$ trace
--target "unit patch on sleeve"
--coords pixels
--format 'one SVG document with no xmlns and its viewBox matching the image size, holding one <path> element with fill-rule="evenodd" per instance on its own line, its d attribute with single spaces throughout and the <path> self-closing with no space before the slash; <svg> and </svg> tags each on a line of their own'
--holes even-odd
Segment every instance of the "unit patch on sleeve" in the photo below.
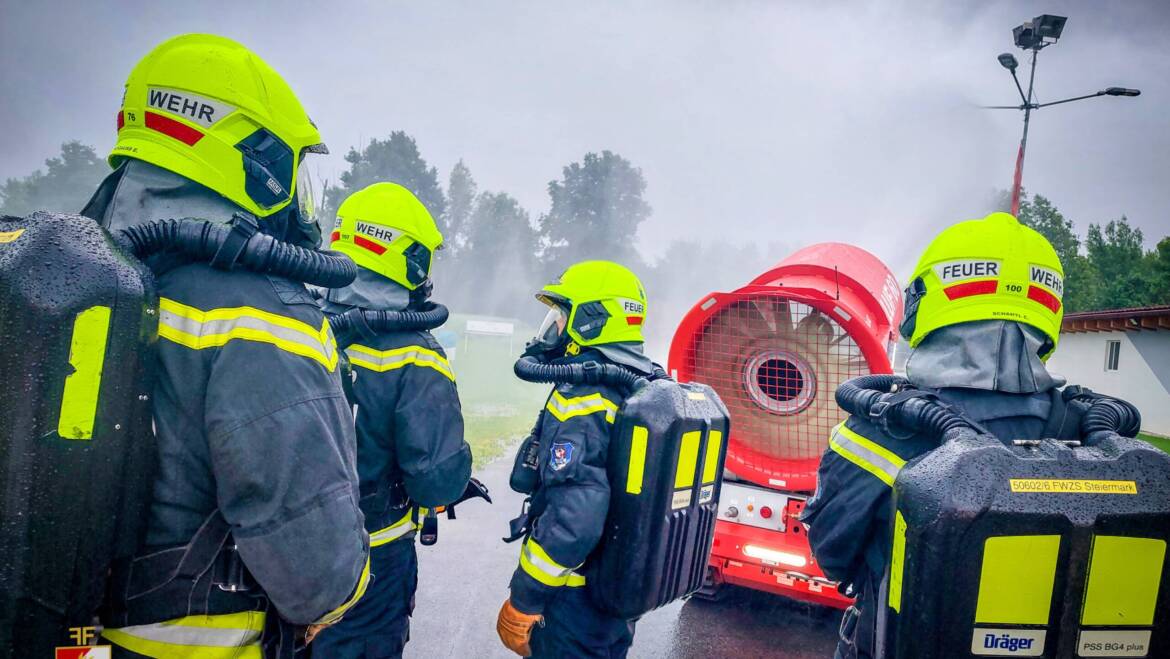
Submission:
<svg viewBox="0 0 1170 659">
<path fill-rule="evenodd" d="M 550 467 L 555 471 L 559 471 L 568 465 L 571 461 L 573 453 L 573 444 L 566 442 L 554 442 L 551 447 Z"/>
</svg>

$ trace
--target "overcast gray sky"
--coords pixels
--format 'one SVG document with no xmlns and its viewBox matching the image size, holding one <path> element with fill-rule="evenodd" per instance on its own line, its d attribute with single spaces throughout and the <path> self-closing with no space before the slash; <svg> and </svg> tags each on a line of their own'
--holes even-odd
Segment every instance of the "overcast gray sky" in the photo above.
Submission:
<svg viewBox="0 0 1170 659">
<path fill-rule="evenodd" d="M 2 79 L 0 177 L 24 175 L 73 137 L 109 151 L 123 82 L 134 63 L 160 40 L 185 31 L 209 31 L 236 38 L 257 51 L 290 81 L 334 152 L 314 165 L 323 176 L 336 177 L 347 148 L 401 128 L 416 137 L 425 157 L 445 175 L 463 157 L 484 189 L 509 191 L 535 215 L 547 209 L 546 183 L 588 150 L 614 149 L 643 169 L 654 214 L 641 230 L 642 252 L 653 259 L 673 237 L 798 245 L 823 240 L 851 241 L 876 252 L 902 277 L 927 237 L 945 224 L 983 212 L 993 190 L 1009 186 L 1021 124 L 1019 112 L 978 110 L 978 103 L 1012 104 L 1016 91 L 994 56 L 1012 48 L 1010 28 L 1040 12 L 1070 15 L 1062 41 L 1041 54 L 1037 88 L 1042 102 L 1114 85 L 1142 88 L 1140 99 L 1101 98 L 1039 111 L 1034 118 L 1025 177 L 1026 188 L 1049 196 L 1079 227 L 1125 214 L 1153 240 L 1170 233 L 1170 2 L 765 2 L 727 0 L 704 2 L 265 2 L 24 2 L 0 0 L 0 72 Z"/>
</svg>

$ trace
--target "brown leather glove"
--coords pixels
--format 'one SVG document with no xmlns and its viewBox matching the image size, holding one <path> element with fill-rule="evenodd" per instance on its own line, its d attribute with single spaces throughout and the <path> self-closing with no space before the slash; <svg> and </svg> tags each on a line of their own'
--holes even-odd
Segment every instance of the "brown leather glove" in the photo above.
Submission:
<svg viewBox="0 0 1170 659">
<path fill-rule="evenodd" d="M 526 614 L 516 609 L 508 598 L 504 603 L 500 610 L 497 622 L 497 633 L 505 646 L 522 657 L 528 657 L 531 653 L 529 641 L 533 627 L 544 619 L 539 614 Z"/>
</svg>

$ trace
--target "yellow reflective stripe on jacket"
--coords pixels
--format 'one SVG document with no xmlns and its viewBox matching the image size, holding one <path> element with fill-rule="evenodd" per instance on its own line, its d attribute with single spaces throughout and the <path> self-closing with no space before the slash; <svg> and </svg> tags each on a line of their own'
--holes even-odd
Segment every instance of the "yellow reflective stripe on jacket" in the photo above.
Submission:
<svg viewBox="0 0 1170 659">
<path fill-rule="evenodd" d="M 405 535 L 416 528 L 411 523 L 411 519 L 412 513 L 408 511 L 403 518 L 384 528 L 374 533 L 370 534 L 370 541 L 371 547 L 383 545 L 393 541 Z M 420 511 L 420 519 L 423 514 Z"/>
<path fill-rule="evenodd" d="M 159 337 L 195 350 L 222 346 L 233 340 L 245 340 L 270 344 L 284 351 L 317 361 L 331 371 L 335 368 L 338 360 L 336 345 L 327 321 L 323 319 L 321 327 L 316 329 L 301 321 L 251 307 L 218 308 L 205 311 L 165 298 L 160 298 Z"/>
<path fill-rule="evenodd" d="M 260 637 L 264 628 L 265 614 L 262 610 L 221 615 L 194 615 L 154 624 L 132 626 L 114 629 L 105 629 L 102 634 L 107 640 L 128 650 L 149 657 L 187 659 L 263 659 Z"/>
<path fill-rule="evenodd" d="M 606 421 L 611 423 L 615 421 L 618 409 L 618 405 L 597 393 L 579 397 L 565 398 L 559 392 L 554 390 L 546 406 L 547 410 L 557 419 L 563 422 L 570 418 L 592 414 L 598 412 L 604 412 Z"/>
<path fill-rule="evenodd" d="M 314 624 L 332 624 L 340 620 L 347 611 L 351 608 L 364 596 L 370 580 L 370 561 L 368 555 L 357 585 L 353 594 L 347 601 L 315 622 Z"/>
<path fill-rule="evenodd" d="M 345 349 L 351 364 L 377 372 L 384 372 L 409 365 L 432 368 L 454 382 L 455 377 L 448 361 L 439 352 L 418 346 L 411 346 L 387 350 L 378 350 L 365 346 L 354 344 Z"/>
<path fill-rule="evenodd" d="M 547 553 L 533 538 L 529 537 L 522 546 L 520 558 L 520 567 L 527 574 L 544 585 L 554 587 L 568 586 L 573 587 L 583 586 L 585 582 L 585 577 L 573 571 L 577 568 L 565 567 L 553 560 Z"/>
<path fill-rule="evenodd" d="M 98 305 L 90 307 L 77 314 L 74 322 L 69 355 L 69 364 L 73 371 L 66 377 L 58 420 L 58 435 L 64 439 L 92 439 L 96 416 L 112 308 Z"/>
<path fill-rule="evenodd" d="M 833 428 L 830 448 L 847 460 L 873 475 L 886 484 L 892 486 L 900 469 L 904 466 L 906 461 L 887 449 L 851 430 L 842 423 Z"/>
</svg>

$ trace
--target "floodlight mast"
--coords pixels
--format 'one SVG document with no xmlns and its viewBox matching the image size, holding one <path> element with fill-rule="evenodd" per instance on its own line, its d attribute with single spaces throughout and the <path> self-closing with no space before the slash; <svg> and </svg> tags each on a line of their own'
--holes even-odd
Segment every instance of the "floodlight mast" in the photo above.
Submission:
<svg viewBox="0 0 1170 659">
<path fill-rule="evenodd" d="M 1031 114 L 1032 110 L 1100 96 L 1121 96 L 1134 97 L 1140 95 L 1140 90 L 1117 87 L 1110 87 L 1095 93 L 1039 104 L 1033 102 L 1037 54 L 1040 50 L 1058 42 L 1068 18 L 1054 15 L 1041 15 L 1013 29 L 1013 39 L 1016 45 L 1022 49 L 1031 51 L 1031 59 L 1028 89 L 1026 95 L 1016 73 L 1018 62 L 1012 53 L 1003 53 L 998 56 L 999 63 L 1011 73 L 1022 102 L 1020 106 L 983 106 L 992 109 L 1015 109 L 1024 111 L 1024 126 L 1017 157 L 1012 190 L 1011 212 L 1018 217 L 1022 184 L 1022 174 Z"/>
</svg>

